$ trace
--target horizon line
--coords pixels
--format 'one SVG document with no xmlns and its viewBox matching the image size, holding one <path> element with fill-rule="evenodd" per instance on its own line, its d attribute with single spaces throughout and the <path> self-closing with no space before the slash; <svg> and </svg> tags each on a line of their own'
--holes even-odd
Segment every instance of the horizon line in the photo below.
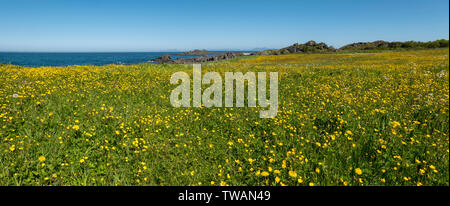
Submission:
<svg viewBox="0 0 450 206">
<path fill-rule="evenodd" d="M 276 49 L 281 49 L 290 46 L 294 44 L 303 44 L 299 42 L 296 42 L 279 48 L 263 47 L 265 46 L 260 47 L 256 47 L 252 49 L 240 49 L 236 48 L 220 49 L 207 49 L 203 48 L 183 49 L 176 49 L 156 50 L 150 51 L 152 50 L 145 50 L 139 51 L 139 49 L 135 50 L 122 50 L 124 51 L 117 50 L 105 51 L 101 50 L 95 51 L 97 50 L 72 50 L 74 51 L 66 50 L 25 50 L 27 51 L 19 50 L 0 50 L 0 53 L 7 53 L 5 52 L 14 53 L 143 53 L 158 52 L 162 53 L 167 52 L 175 53 L 191 51 L 198 49 L 201 50 L 206 49 L 204 50 L 215 52 L 213 51 L 218 51 L 222 52 L 227 51 L 258 51 Z M 338 47 L 332 44 L 322 41 L 308 40 L 310 41 L 314 41 L 318 43 L 324 43 L 337 49 L 353 43 L 368 42 L 382 41 L 391 42 L 406 42 L 410 41 L 419 42 L 428 42 L 442 40 L 449 40 L 449 37 L 443 38 L 432 40 L 425 41 L 411 40 L 402 41 L 396 40 L 392 41 L 379 39 L 370 41 L 359 41 L 343 44 L 342 46 Z M 257 50 L 261 48 L 263 50 Z M 305 41 L 305 43 L 309 41 Z"/>
</svg>

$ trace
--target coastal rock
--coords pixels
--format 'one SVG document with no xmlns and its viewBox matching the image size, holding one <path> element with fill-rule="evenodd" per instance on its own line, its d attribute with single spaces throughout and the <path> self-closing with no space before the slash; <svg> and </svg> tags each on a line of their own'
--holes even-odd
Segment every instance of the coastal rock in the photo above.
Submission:
<svg viewBox="0 0 450 206">
<path fill-rule="evenodd" d="M 201 56 L 211 54 L 217 54 L 217 52 L 211 52 L 204 49 L 203 50 L 195 49 L 195 50 L 184 52 L 176 54 L 174 55 L 189 56 Z"/>
<path fill-rule="evenodd" d="M 445 48 L 449 46 L 449 40 L 442 39 L 428 42 L 417 42 L 413 41 L 401 42 L 389 42 L 380 40 L 372 42 L 359 42 L 346 45 L 337 50 L 333 47 L 321 42 L 321 44 L 311 40 L 303 44 L 296 43 L 290 46 L 277 50 L 269 49 L 250 53 L 234 52 L 225 52 L 215 53 L 217 56 L 208 56 L 205 54 L 206 50 L 196 50 L 188 52 L 180 53 L 184 55 L 197 56 L 193 58 L 187 59 L 184 58 L 172 59 L 170 55 L 165 55 L 152 60 L 149 62 L 169 64 L 176 64 L 197 63 L 208 62 L 231 59 L 242 56 L 253 55 L 275 55 L 299 53 L 314 53 L 333 52 L 340 51 L 371 50 L 396 49 L 426 48 Z"/>
<path fill-rule="evenodd" d="M 152 60 L 153 62 L 166 64 L 167 63 L 172 63 L 174 62 L 170 55 L 166 54 L 167 55 L 164 55 L 153 60 Z"/>
<path fill-rule="evenodd" d="M 317 42 L 311 40 L 303 44 L 300 44 L 296 43 L 290 46 L 277 50 L 267 50 L 255 52 L 251 53 L 251 55 L 279 55 L 283 54 L 302 53 L 313 53 L 328 52 L 332 52 L 336 51 L 334 48 L 324 43 L 315 43 Z"/>
<path fill-rule="evenodd" d="M 240 56 L 244 56 L 242 52 L 225 52 L 225 53 L 215 56 L 202 56 L 190 58 L 191 59 L 179 58 L 174 60 L 169 56 L 171 55 L 165 55 L 152 60 L 152 62 L 157 63 L 168 63 L 177 64 L 196 63 L 209 62 L 223 60 L 232 59 Z"/>
<path fill-rule="evenodd" d="M 359 42 L 346 45 L 340 48 L 339 50 L 374 50 L 387 49 L 404 48 L 408 48 L 408 44 L 411 42 L 389 42 L 381 40 L 377 40 L 379 41 L 367 42 Z"/>
<path fill-rule="evenodd" d="M 312 40 L 311 40 L 307 42 L 303 45 L 308 46 L 312 46 L 316 45 L 316 42 Z"/>
</svg>

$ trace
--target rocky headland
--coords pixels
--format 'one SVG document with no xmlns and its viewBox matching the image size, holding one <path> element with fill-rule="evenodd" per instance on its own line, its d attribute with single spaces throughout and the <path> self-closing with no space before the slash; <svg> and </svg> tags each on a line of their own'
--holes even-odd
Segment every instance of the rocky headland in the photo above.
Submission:
<svg viewBox="0 0 450 206">
<path fill-rule="evenodd" d="M 210 52 L 206 50 L 195 50 L 176 54 L 176 55 L 193 56 L 199 56 L 197 57 L 187 59 L 183 58 L 172 59 L 171 55 L 165 55 L 149 61 L 153 63 L 174 64 L 199 63 L 231 59 L 242 56 L 253 55 L 277 55 L 299 53 L 326 53 L 342 51 L 372 50 L 395 49 L 428 49 L 449 47 L 449 40 L 442 39 L 434 41 L 424 42 L 409 41 L 405 42 L 389 42 L 385 41 L 361 42 L 349 44 L 337 49 L 324 43 L 318 43 L 312 40 L 302 44 L 297 43 L 281 49 L 271 49 L 249 53 L 235 52 L 226 52 L 220 53 L 214 52 Z M 211 54 L 218 54 L 214 56 L 206 56 Z"/>
<path fill-rule="evenodd" d="M 226 52 L 224 53 L 219 55 L 213 56 L 203 56 L 195 57 L 187 59 L 183 58 L 172 59 L 172 57 L 171 56 L 167 54 L 152 60 L 151 62 L 155 63 L 172 64 L 178 64 L 195 63 L 210 62 L 214 61 L 232 59 L 240 56 L 244 56 L 242 52 Z"/>
</svg>

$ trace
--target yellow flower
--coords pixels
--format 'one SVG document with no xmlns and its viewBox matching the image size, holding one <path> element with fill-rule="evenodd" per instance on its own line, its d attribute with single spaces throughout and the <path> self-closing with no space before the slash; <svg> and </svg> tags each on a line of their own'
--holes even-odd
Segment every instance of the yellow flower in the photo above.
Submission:
<svg viewBox="0 0 450 206">
<path fill-rule="evenodd" d="M 426 171 L 423 169 L 419 169 L 419 174 L 421 175 L 425 174 Z"/>
<path fill-rule="evenodd" d="M 311 183 L 310 181 L 309 186 L 314 186 L 315 185 L 312 181 Z"/>
<path fill-rule="evenodd" d="M 78 125 L 74 125 L 72 128 L 77 131 L 79 130 L 79 126 Z"/>
<path fill-rule="evenodd" d="M 279 183 L 280 182 L 280 178 L 278 177 L 275 178 L 276 183 Z"/>
<path fill-rule="evenodd" d="M 361 175 L 362 174 L 362 170 L 360 168 L 356 168 L 355 171 L 356 174 Z"/>
<path fill-rule="evenodd" d="M 303 183 L 303 182 L 302 178 L 300 178 L 296 181 L 298 181 L 298 183 Z"/>
<path fill-rule="evenodd" d="M 37 159 L 41 162 L 42 162 L 46 160 L 45 156 L 41 156 Z"/>
<path fill-rule="evenodd" d="M 316 168 L 315 171 L 316 173 L 320 173 L 320 169 L 318 168 Z"/>
<path fill-rule="evenodd" d="M 399 122 L 395 121 L 393 121 L 392 126 L 393 124 L 393 128 L 395 128 L 401 125 Z"/>
<path fill-rule="evenodd" d="M 269 175 L 269 173 L 265 171 L 263 171 L 262 173 L 261 171 L 261 176 L 265 177 Z"/>
<path fill-rule="evenodd" d="M 290 172 L 289 170 L 289 176 L 295 178 L 297 177 L 297 173 L 296 172 L 291 170 Z"/>
</svg>

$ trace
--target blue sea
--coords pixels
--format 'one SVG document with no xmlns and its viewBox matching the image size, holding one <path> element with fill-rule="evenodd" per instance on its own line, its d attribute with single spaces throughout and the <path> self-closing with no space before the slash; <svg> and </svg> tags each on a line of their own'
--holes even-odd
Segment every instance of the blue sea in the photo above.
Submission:
<svg viewBox="0 0 450 206">
<path fill-rule="evenodd" d="M 120 64 L 134 64 L 146 62 L 169 53 L 173 59 L 182 58 L 191 58 L 194 56 L 183 56 L 173 55 L 178 52 L 76 52 L 72 53 L 64 52 L 59 53 L 45 52 L 0 52 L 0 64 L 10 64 L 29 67 L 54 66 L 83 65 L 95 65 Z"/>
</svg>

